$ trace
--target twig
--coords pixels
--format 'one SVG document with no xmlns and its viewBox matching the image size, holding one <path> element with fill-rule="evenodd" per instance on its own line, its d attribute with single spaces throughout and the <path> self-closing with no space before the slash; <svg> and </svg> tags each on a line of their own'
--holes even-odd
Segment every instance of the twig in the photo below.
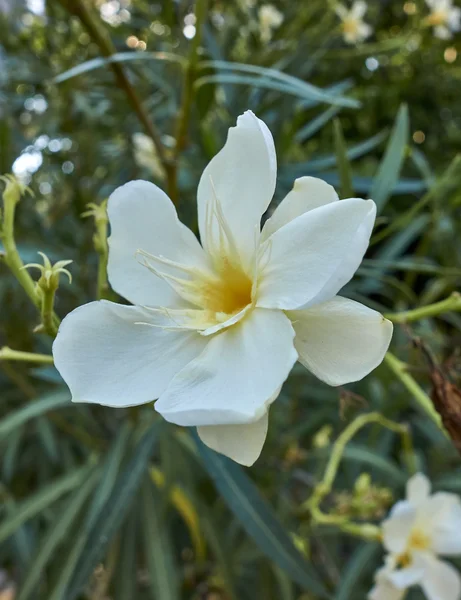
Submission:
<svg viewBox="0 0 461 600">
<path fill-rule="evenodd" d="M 147 134 L 152 140 L 156 148 L 160 160 L 165 170 L 167 176 L 168 192 L 172 201 L 176 203 L 178 198 L 176 176 L 176 169 L 173 161 L 168 155 L 165 147 L 161 139 L 161 135 L 142 103 L 135 89 L 132 85 L 123 66 L 117 62 L 110 62 L 109 65 L 115 76 L 119 86 L 125 93 L 133 109 L 137 115 Z M 104 57 L 110 57 L 115 54 L 116 50 L 111 39 L 104 28 L 95 16 L 92 9 L 85 0 L 56 0 L 69 12 L 78 17 L 92 39 L 96 43 Z"/>
</svg>

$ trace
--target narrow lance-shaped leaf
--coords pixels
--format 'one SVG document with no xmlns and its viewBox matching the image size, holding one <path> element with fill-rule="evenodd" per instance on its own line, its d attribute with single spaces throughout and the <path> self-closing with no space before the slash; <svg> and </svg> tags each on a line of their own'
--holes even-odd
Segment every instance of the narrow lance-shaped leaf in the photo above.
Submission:
<svg viewBox="0 0 461 600">
<path fill-rule="evenodd" d="M 147 566 L 150 577 L 151 593 L 153 600 L 160 598 L 164 600 L 179 600 L 179 577 L 175 566 L 173 548 L 167 521 L 162 514 L 167 505 L 162 500 L 161 493 L 154 489 L 153 485 L 147 477 L 142 487 L 142 526 L 144 537 L 144 543 Z"/>
<path fill-rule="evenodd" d="M 406 105 L 402 105 L 399 110 L 384 156 L 380 164 L 370 195 L 377 205 L 378 213 L 382 211 L 384 207 L 391 195 L 394 187 L 398 181 L 403 163 L 405 158 L 409 135 L 409 123 L 408 108 Z"/>
<path fill-rule="evenodd" d="M 354 197 L 354 194 L 351 168 L 349 160 L 347 156 L 347 149 L 344 138 L 342 127 L 339 119 L 334 119 L 333 124 L 333 128 L 335 151 L 336 153 L 340 179 L 340 196 L 343 198 L 349 198 Z"/>
<path fill-rule="evenodd" d="M 249 479 L 240 466 L 219 454 L 210 450 L 195 437 L 197 446 L 204 465 L 212 478 L 223 499 L 238 519 L 245 530 L 253 539 L 261 551 L 289 574 L 303 589 L 308 590 L 322 597 L 327 597 L 327 592 L 317 575 L 293 544 L 289 534 L 277 518 L 274 512 L 262 496 L 253 482 Z"/>
<path fill-rule="evenodd" d="M 82 484 L 87 478 L 94 467 L 93 465 L 86 465 L 86 466 L 65 475 L 49 484 L 30 497 L 18 504 L 13 512 L 9 514 L 6 519 L 0 526 L 0 543 L 2 542 L 15 532 L 23 523 L 39 514 L 63 495 Z"/>
<path fill-rule="evenodd" d="M 161 423 L 157 422 L 144 434 L 133 451 L 131 459 L 124 469 L 111 493 L 110 497 L 100 512 L 89 537 L 81 552 L 80 559 L 71 582 L 66 600 L 74 600 L 78 596 L 100 559 L 107 545 L 119 529 L 123 522 L 130 508 L 134 497 L 138 490 L 143 476 L 146 472 L 148 463 Z"/>
</svg>

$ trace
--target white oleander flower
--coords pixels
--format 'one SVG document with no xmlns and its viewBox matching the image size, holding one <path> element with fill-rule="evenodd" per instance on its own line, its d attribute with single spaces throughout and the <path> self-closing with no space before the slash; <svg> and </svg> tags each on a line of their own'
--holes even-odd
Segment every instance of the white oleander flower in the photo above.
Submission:
<svg viewBox="0 0 461 600">
<path fill-rule="evenodd" d="M 341 26 L 345 42 L 351 44 L 356 44 L 362 42 L 372 34 L 373 30 L 371 26 L 363 21 L 363 16 L 365 15 L 367 8 L 366 2 L 362 0 L 355 0 L 351 8 L 350 9 L 339 3 L 335 7 L 336 14 L 338 15 L 342 22 Z"/>
<path fill-rule="evenodd" d="M 450 563 L 440 560 L 439 556 L 450 557 L 461 555 L 461 500 L 456 494 L 440 492 L 430 495 L 431 484 L 423 474 L 417 474 L 407 482 L 407 499 L 396 504 L 391 511 L 389 517 L 383 524 L 383 543 L 388 555 L 385 561 L 385 565 L 377 574 L 375 586 L 369 595 L 369 600 L 402 600 L 408 588 L 414 585 L 420 585 L 428 600 L 459 600 L 461 596 L 461 576 Z"/>
<path fill-rule="evenodd" d="M 377 312 L 351 300 L 335 295 L 354 275 L 367 248 L 376 213 L 374 201 L 355 198 L 340 200 L 332 187 L 320 179 L 305 177 L 296 180 L 294 187 L 260 231 L 260 222 L 273 196 L 276 179 L 276 156 L 272 136 L 266 125 L 248 110 L 229 131 L 225 146 L 206 167 L 199 182 L 197 200 L 201 246 L 194 234 L 178 220 L 175 208 L 164 192 L 152 183 L 136 180 L 117 189 L 107 201 L 110 226 L 108 274 L 112 287 L 135 306 L 126 306 L 105 301 L 92 302 L 75 310 L 63 320 L 53 347 L 54 363 L 71 390 L 73 401 L 123 407 L 157 401 L 155 407 L 167 421 L 183 426 L 197 426 L 200 437 L 208 446 L 245 465 L 251 465 L 260 454 L 267 432 L 269 408 L 297 359 L 324 382 L 334 386 L 361 379 L 381 363 L 392 337 L 392 324 Z"/>
<path fill-rule="evenodd" d="M 260 34 L 261 39 L 264 43 L 270 41 L 274 29 L 278 28 L 282 24 L 284 17 L 282 13 L 271 4 L 265 4 L 260 7 L 258 11 Z"/>
<path fill-rule="evenodd" d="M 144 167 L 151 172 L 153 176 L 161 181 L 165 178 L 165 173 L 153 141 L 150 137 L 140 132 L 132 134 L 132 139 L 134 151 L 134 157 L 136 162 L 140 167 Z"/>
<path fill-rule="evenodd" d="M 434 28 L 434 35 L 441 39 L 450 39 L 453 32 L 458 32 L 461 28 L 461 9 L 453 5 L 453 0 L 425 0 L 431 12 L 429 16 L 424 20 L 425 24 Z"/>
</svg>

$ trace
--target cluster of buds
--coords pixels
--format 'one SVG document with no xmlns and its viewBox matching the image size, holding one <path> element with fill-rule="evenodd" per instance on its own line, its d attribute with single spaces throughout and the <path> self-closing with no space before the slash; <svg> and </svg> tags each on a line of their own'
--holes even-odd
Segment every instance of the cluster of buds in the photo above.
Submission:
<svg viewBox="0 0 461 600">
<path fill-rule="evenodd" d="M 369 474 L 363 473 L 357 479 L 352 492 L 345 491 L 337 494 L 335 498 L 335 514 L 347 516 L 353 519 L 373 519 L 383 518 L 392 502 L 393 498 L 391 490 L 387 488 L 373 485 Z"/>
</svg>

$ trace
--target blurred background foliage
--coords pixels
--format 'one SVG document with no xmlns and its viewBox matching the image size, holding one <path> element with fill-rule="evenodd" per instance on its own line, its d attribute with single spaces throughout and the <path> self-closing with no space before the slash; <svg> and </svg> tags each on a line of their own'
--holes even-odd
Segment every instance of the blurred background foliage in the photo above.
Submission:
<svg viewBox="0 0 461 600">
<path fill-rule="evenodd" d="M 183 221 L 195 229 L 195 191 L 201 171 L 222 144 L 237 115 L 249 108 L 266 121 L 275 136 L 279 165 L 277 203 L 300 175 L 316 175 L 334 184 L 343 195 L 372 196 L 380 211 L 368 256 L 344 294 L 387 313 L 405 310 L 441 300 L 458 289 L 461 277 L 461 162 L 460 45 L 461 35 L 441 41 L 423 23 L 428 10 L 423 1 L 370 0 L 365 18 L 374 31 L 362 45 L 345 45 L 333 1 L 275 2 L 269 6 L 255 0 L 192 2 L 181 0 L 0 0 L 0 173 L 14 173 L 30 186 L 35 196 L 23 198 L 17 212 L 16 237 L 23 262 L 37 261 L 37 250 L 54 260 L 71 259 L 72 284 L 61 281 L 55 310 L 62 317 L 77 306 L 95 298 L 98 263 L 92 219 L 81 217 L 88 203 L 101 203 L 118 184 L 141 177 L 171 189 L 171 174 L 165 173 L 142 116 L 156 127 L 167 161 L 178 180 L 178 211 Z M 320 479 L 334 439 L 356 413 L 367 408 L 411 425 L 419 466 L 430 475 L 436 488 L 461 492 L 461 465 L 456 451 L 385 363 L 363 381 L 339 390 L 322 384 L 296 367 L 271 412 L 269 436 L 260 460 L 248 471 L 203 448 L 191 432 L 159 421 L 151 407 L 125 410 L 70 404 L 68 392 L 54 367 L 0 361 L 0 478 L 0 598 L 63 600 L 86 599 L 305 600 L 331 596 L 338 600 L 365 598 L 381 558 L 379 547 L 312 524 L 302 505 Z M 397 435 L 372 426 L 358 435 L 346 450 L 334 493 L 327 498 L 326 508 L 379 522 L 393 499 L 401 498 L 407 476 Z M 431 366 L 411 338 L 417 335 L 455 385 L 460 374 L 461 315 L 451 312 L 396 328 L 392 349 L 422 388 L 431 391 Z M 37 312 L 5 266 L 0 266 L 1 346 L 50 354 L 51 339 L 35 332 Z M 365 485 L 361 473 L 369 473 L 376 488 Z"/>
</svg>

